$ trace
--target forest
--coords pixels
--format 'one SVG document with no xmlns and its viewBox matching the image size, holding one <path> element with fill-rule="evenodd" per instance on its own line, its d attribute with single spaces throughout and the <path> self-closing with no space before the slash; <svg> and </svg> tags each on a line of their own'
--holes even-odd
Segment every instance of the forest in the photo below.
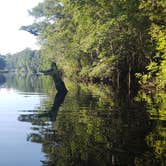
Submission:
<svg viewBox="0 0 166 166">
<path fill-rule="evenodd" d="M 27 48 L 19 52 L 18 52 L 14 54 L 0 55 L 0 67 L 1 73 L 4 69 L 4 71 L 9 72 L 14 72 L 14 73 L 26 75 L 27 74 L 39 74 L 40 71 L 46 69 L 44 68 L 50 67 L 50 62 L 43 57 L 40 51 L 41 50 L 33 50 L 29 48 Z"/>
<path fill-rule="evenodd" d="M 48 68 L 51 62 L 56 62 L 59 68 L 66 77 L 75 78 L 82 81 L 84 81 L 111 83 L 117 87 L 124 85 L 129 87 L 134 87 L 138 82 L 149 87 L 155 87 L 161 89 L 165 88 L 166 82 L 166 27 L 165 29 L 166 21 L 166 2 L 163 0 L 121 0 L 117 1 L 113 0 L 74 0 L 45 0 L 29 11 L 29 14 L 34 17 L 34 24 L 23 26 L 19 29 L 30 32 L 37 37 L 42 49 L 38 51 L 33 51 L 29 49 L 26 49 L 14 56 L 9 55 L 5 56 L 8 69 L 16 69 L 20 71 L 36 73 L 44 68 Z"/>
<path fill-rule="evenodd" d="M 166 1 L 162 0 L 121 0 L 117 1 L 113 0 L 59 0 L 45 0 L 29 11 L 29 14 L 35 18 L 33 25 L 22 26 L 21 29 L 29 32 L 38 37 L 39 42 L 41 45 L 41 54 L 51 61 L 56 62 L 59 67 L 67 77 L 76 77 L 77 79 L 85 81 L 113 83 L 113 85 L 119 86 L 125 84 L 130 87 L 136 84 L 137 82 L 163 89 L 166 83 L 166 27 L 165 29 L 166 21 Z"/>
<path fill-rule="evenodd" d="M 2 123 L 0 130 L 2 135 L 0 144 L 2 147 L 0 166 L 11 161 L 12 165 L 73 166 L 87 166 L 91 165 L 100 166 L 106 166 L 115 165 L 122 166 L 127 165 L 144 166 L 166 166 L 166 0 L 43 0 L 36 6 L 28 11 L 30 16 L 34 19 L 33 23 L 28 25 L 21 25 L 20 30 L 35 36 L 40 46 L 40 50 L 35 50 L 28 48 L 13 54 L 0 55 L 0 120 Z M 8 160 L 9 155 L 14 158 Z M 10 132 L 10 139 L 5 139 L 9 137 Z"/>
</svg>

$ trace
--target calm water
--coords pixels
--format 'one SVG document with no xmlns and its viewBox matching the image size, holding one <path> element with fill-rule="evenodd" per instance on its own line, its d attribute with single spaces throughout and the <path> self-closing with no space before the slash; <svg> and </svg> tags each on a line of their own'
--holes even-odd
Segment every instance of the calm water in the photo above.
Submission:
<svg viewBox="0 0 166 166">
<path fill-rule="evenodd" d="M 122 94 L 114 91 L 109 87 L 103 86 L 79 84 L 67 81 L 66 82 L 69 92 L 65 95 L 56 94 L 53 82 L 49 77 L 32 77 L 10 76 L 0 76 L 0 166 L 55 166 L 112 166 L 154 166 L 166 166 L 166 94 L 161 92 L 160 93 L 140 92 L 135 96 L 133 100 L 128 101 L 127 93 Z"/>
</svg>

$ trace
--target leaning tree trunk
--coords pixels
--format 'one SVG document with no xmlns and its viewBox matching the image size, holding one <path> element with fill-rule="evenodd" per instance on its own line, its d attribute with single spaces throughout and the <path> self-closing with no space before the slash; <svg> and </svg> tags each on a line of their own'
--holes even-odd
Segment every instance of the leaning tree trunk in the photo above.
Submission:
<svg viewBox="0 0 166 166">
<path fill-rule="evenodd" d="M 56 89 L 58 92 L 59 93 L 66 93 L 67 91 L 67 89 L 64 82 L 61 77 L 60 73 L 57 67 L 56 63 L 53 62 L 51 66 L 51 69 L 44 71 L 40 71 L 46 75 L 48 75 L 52 76 L 53 79 L 55 84 Z"/>
</svg>

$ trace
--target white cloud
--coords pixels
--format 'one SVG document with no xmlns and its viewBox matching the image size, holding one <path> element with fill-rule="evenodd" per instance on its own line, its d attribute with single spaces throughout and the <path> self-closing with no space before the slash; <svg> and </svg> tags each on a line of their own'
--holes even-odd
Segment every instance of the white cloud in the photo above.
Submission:
<svg viewBox="0 0 166 166">
<path fill-rule="evenodd" d="M 19 28 L 23 25 L 27 25 L 32 23 L 34 19 L 28 14 L 27 10 L 32 8 L 42 1 L 43 0 L 0 0 L 0 53 L 3 54 L 10 53 L 14 53 L 22 50 L 27 47 L 33 48 L 37 48 L 36 42 L 37 42 L 35 37 L 27 32 L 23 31 L 20 31 Z"/>
</svg>

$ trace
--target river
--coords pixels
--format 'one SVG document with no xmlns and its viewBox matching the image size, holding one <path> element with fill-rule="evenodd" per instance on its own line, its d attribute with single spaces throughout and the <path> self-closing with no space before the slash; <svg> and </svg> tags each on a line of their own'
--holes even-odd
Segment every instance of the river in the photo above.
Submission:
<svg viewBox="0 0 166 166">
<path fill-rule="evenodd" d="M 66 95 L 57 94 L 53 82 L 50 77 L 42 76 L 16 76 L 10 75 L 2 76 L 1 74 L 0 79 L 0 165 L 5 166 L 43 166 L 47 165 L 52 166 L 112 166 L 134 166 L 154 166 L 166 166 L 166 96 L 165 92 L 155 93 L 140 91 L 129 104 L 127 94 L 116 92 L 111 87 L 103 85 L 86 84 L 65 80 L 66 85 L 69 91 Z"/>
</svg>

